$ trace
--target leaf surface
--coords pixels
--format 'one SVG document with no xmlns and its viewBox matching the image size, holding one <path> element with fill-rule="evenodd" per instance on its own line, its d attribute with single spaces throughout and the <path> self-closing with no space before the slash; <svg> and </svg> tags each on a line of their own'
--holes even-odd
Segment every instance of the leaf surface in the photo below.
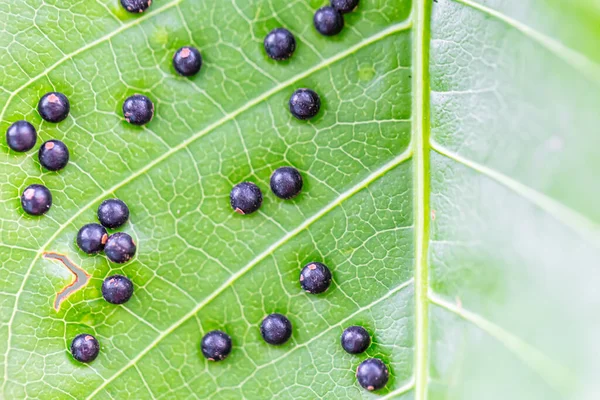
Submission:
<svg viewBox="0 0 600 400">
<path fill-rule="evenodd" d="M 323 1 L 229 0 L 215 2 L 188 0 L 155 1 L 146 14 L 129 15 L 113 0 L 81 2 L 17 0 L 0 4 L 0 131 L 22 118 L 38 128 L 39 142 L 57 137 L 70 147 L 71 163 L 57 174 L 41 170 L 34 150 L 25 155 L 11 152 L 3 141 L 0 158 L 0 374 L 4 398 L 358 398 L 374 396 L 359 387 L 353 374 L 361 359 L 380 356 L 390 368 L 390 381 L 378 396 L 420 399 L 585 398 L 593 393 L 598 365 L 598 273 L 600 212 L 596 206 L 599 137 L 596 126 L 600 98 L 599 3 L 581 0 L 565 5 L 558 1 L 362 1 L 357 11 L 345 16 L 346 29 L 334 38 L 316 34 L 311 17 Z M 139 243 L 136 259 L 125 266 L 110 265 L 103 256 L 83 255 L 74 240 L 80 226 L 96 220 L 95 211 L 102 199 L 119 197 L 131 207 L 131 221 L 123 228 Z M 311 296 L 299 291 L 299 268 L 315 259 L 332 267 L 334 285 L 325 295 Z M 230 210 L 228 196 L 232 185 L 249 180 L 262 187 L 265 202 L 258 213 L 241 217 Z M 306 182 L 301 196 L 282 202 L 269 191 L 270 173 L 284 164 L 300 169 Z M 285 26 L 295 34 L 299 47 L 290 61 L 278 63 L 265 57 L 261 41 L 272 28 Z M 25 215 L 19 205 L 20 192 L 30 183 L 45 183 L 55 196 L 51 211 L 40 219 Z M 142 129 L 123 122 L 120 108 L 124 98 L 135 93 L 147 94 L 157 106 L 154 120 Z M 58 312 L 52 308 L 56 294 L 72 281 L 72 274 L 62 265 L 41 256 L 50 251 L 66 255 L 92 277 L 86 287 L 69 296 Z M 65 93 L 71 101 L 71 115 L 60 124 L 44 123 L 34 109 L 40 96 L 51 89 Z M 299 87 L 313 88 L 322 98 L 322 113 L 309 122 L 292 119 L 286 100 Z M 281 347 L 263 343 L 258 327 L 266 313 L 286 313 L 295 328 L 292 339 Z M 223 329 L 233 337 L 234 351 L 224 363 L 209 363 L 200 354 L 201 335 L 212 329 Z M 99 289 L 104 276 L 122 272 L 134 281 L 135 297 L 119 308 L 104 302 Z M 190 44 L 200 48 L 205 62 L 200 73 L 192 79 L 176 76 L 170 61 L 176 48 Z M 101 343 L 101 355 L 89 366 L 74 362 L 67 351 L 72 337 L 82 332 L 93 333 Z M 352 324 L 364 325 L 373 335 L 373 344 L 363 356 L 347 355 L 338 343 L 342 330 Z"/>
</svg>

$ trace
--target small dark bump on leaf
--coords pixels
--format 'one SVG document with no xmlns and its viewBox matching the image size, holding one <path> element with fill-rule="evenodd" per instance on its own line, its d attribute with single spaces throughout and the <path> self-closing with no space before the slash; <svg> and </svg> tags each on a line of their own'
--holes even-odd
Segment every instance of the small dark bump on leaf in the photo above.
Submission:
<svg viewBox="0 0 600 400">
<path fill-rule="evenodd" d="M 343 14 L 352 12 L 356 9 L 359 3 L 359 0 L 331 0 L 331 6 L 338 11 Z"/>
<path fill-rule="evenodd" d="M 140 13 L 144 12 L 147 8 L 149 8 L 152 3 L 152 0 L 120 0 L 121 4 L 125 10 L 126 10 L 131 13 Z"/>
<path fill-rule="evenodd" d="M 39 100 L 38 107 L 38 112 L 43 119 L 49 122 L 59 122 L 63 120 L 68 116 L 70 109 L 70 104 L 68 98 L 64 94 L 57 92 L 48 92 Z"/>
<path fill-rule="evenodd" d="M 34 127 L 27 121 L 22 120 L 14 123 L 7 129 L 6 136 L 6 140 L 9 147 L 13 150 L 19 152 L 25 152 L 33 148 L 37 140 L 37 133 Z"/>
<path fill-rule="evenodd" d="M 270 185 L 271 189 L 276 196 L 283 199 L 290 199 L 296 197 L 302 189 L 303 183 L 302 177 L 298 171 L 298 170 L 292 167 L 281 167 L 275 170 L 270 179 Z"/>
<path fill-rule="evenodd" d="M 280 61 L 290 59 L 296 48 L 296 42 L 292 33 L 288 30 L 284 28 L 275 28 L 264 38 L 264 47 L 267 54 L 272 59 Z"/>
<path fill-rule="evenodd" d="M 122 232 L 118 232 L 109 236 L 104 249 L 106 255 L 109 260 L 115 263 L 126 263 L 136 254 L 136 246 L 133 240 L 129 234 Z"/>
<path fill-rule="evenodd" d="M 304 120 L 312 118 L 318 114 L 321 103 L 320 98 L 316 92 L 310 89 L 302 88 L 295 91 L 292 95 L 289 101 L 289 108 L 292 115 L 297 119 Z"/>
<path fill-rule="evenodd" d="M 130 279 L 122 275 L 115 275 L 108 277 L 103 281 L 102 288 L 102 294 L 105 300 L 112 304 L 122 304 L 128 301 L 131 297 L 133 293 L 133 284 Z"/>
<path fill-rule="evenodd" d="M 175 52 L 173 59 L 173 65 L 175 69 L 180 75 L 188 77 L 197 74 L 200 70 L 202 66 L 202 57 L 200 52 L 195 47 L 186 46 L 182 47 Z"/>
<path fill-rule="evenodd" d="M 136 94 L 127 98 L 123 104 L 122 109 L 125 120 L 134 125 L 144 125 L 152 120 L 154 113 L 154 106 L 152 102 L 147 96 Z"/>
<path fill-rule="evenodd" d="M 63 169 L 68 163 L 70 156 L 67 146 L 60 140 L 53 139 L 42 143 L 38 152 L 38 158 L 41 165 L 46 169 L 52 171 L 57 171 Z"/>
<path fill-rule="evenodd" d="M 385 364 L 380 360 L 376 358 L 371 358 L 362 362 L 357 369 L 356 376 L 359 383 L 362 387 L 370 391 L 382 389 L 387 384 L 389 377 L 389 372 Z"/>
<path fill-rule="evenodd" d="M 230 194 L 230 204 L 233 210 L 242 215 L 253 213 L 259 209 L 262 203 L 262 192 L 254 183 L 248 182 L 243 182 L 235 185 Z"/>
<path fill-rule="evenodd" d="M 327 266 L 319 262 L 310 262 L 301 271 L 299 279 L 302 288 L 307 292 L 313 294 L 318 294 L 326 291 L 330 286 L 332 278 L 331 272 Z"/>
<path fill-rule="evenodd" d="M 88 254 L 94 254 L 103 250 L 107 241 L 108 237 L 107 231 L 102 225 L 94 223 L 84 225 L 78 232 L 77 241 L 78 247 L 84 252 Z"/>
<path fill-rule="evenodd" d="M 232 342 L 230 336 L 219 330 L 215 330 L 207 333 L 203 338 L 201 342 L 201 350 L 204 357 L 211 361 L 222 361 L 230 354 L 232 347 Z"/>
<path fill-rule="evenodd" d="M 265 341 L 266 342 L 273 345 L 281 345 L 288 341 L 292 334 L 292 325 L 288 318 L 281 314 L 275 313 L 269 315 L 262 320 L 260 331 L 262 336 Z"/>
<path fill-rule="evenodd" d="M 108 199 L 103 201 L 98 208 L 97 215 L 98 219 L 102 225 L 108 228 L 113 229 L 117 228 L 126 223 L 129 217 L 129 210 L 126 204 L 121 199 Z"/>
<path fill-rule="evenodd" d="M 313 19 L 314 25 L 317 31 L 323 35 L 328 36 L 332 36 L 340 33 L 344 26 L 344 20 L 343 15 L 331 6 L 325 6 L 316 11 Z"/>
<path fill-rule="evenodd" d="M 341 337 L 341 345 L 345 351 L 351 354 L 358 354 L 364 352 L 369 346 L 371 342 L 370 336 L 366 329 L 360 326 L 351 326 L 345 329 Z"/>
<path fill-rule="evenodd" d="M 32 184 L 24 190 L 21 196 L 21 202 L 23 210 L 30 215 L 38 216 L 46 213 L 50 208 L 52 204 L 52 196 L 50 190 L 43 185 L 37 184 Z"/>
<path fill-rule="evenodd" d="M 75 337 L 72 342 L 70 348 L 72 356 L 78 361 L 85 363 L 89 363 L 96 359 L 99 353 L 100 347 L 98 342 L 96 338 L 89 334 L 80 334 Z"/>
</svg>

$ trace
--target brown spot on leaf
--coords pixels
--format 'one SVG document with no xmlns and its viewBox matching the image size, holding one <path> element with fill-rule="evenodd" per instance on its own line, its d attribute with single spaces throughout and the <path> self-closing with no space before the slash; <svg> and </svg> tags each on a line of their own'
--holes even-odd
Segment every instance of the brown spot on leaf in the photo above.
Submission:
<svg viewBox="0 0 600 400">
<path fill-rule="evenodd" d="M 89 281 L 89 276 L 86 271 L 85 271 L 72 262 L 67 256 L 52 252 L 44 252 L 43 257 L 61 262 L 74 276 L 73 281 L 59 292 L 57 293 L 54 304 L 54 307 L 57 312 L 60 308 L 60 304 L 73 293 L 86 286 Z"/>
</svg>

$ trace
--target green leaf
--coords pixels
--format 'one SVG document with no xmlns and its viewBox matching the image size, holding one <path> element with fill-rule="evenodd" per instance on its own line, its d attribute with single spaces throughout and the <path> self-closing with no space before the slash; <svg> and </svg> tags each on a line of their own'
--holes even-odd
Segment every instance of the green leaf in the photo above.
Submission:
<svg viewBox="0 0 600 400">
<path fill-rule="evenodd" d="M 425 399 L 594 399 L 600 365 L 597 282 L 600 241 L 598 111 L 600 107 L 600 3 L 596 0 L 476 0 L 367 0 L 345 17 L 346 27 L 337 37 L 322 37 L 312 29 L 312 14 L 327 1 L 239 0 L 210 1 L 158 0 L 142 15 L 127 14 L 117 1 L 14 0 L 0 3 L 0 130 L 23 118 L 38 128 L 39 142 L 57 137 L 69 146 L 72 160 L 65 170 L 54 173 L 41 170 L 34 151 L 20 155 L 0 144 L 0 379 L 3 398 L 358 398 L 375 396 L 359 387 L 353 373 L 365 357 L 381 357 L 392 372 L 382 397 Z M 94 220 L 99 202 L 117 196 L 130 206 L 131 220 L 125 227 L 139 245 L 135 260 L 123 266 L 110 265 L 102 255 L 88 256 L 78 250 L 74 240 L 79 227 Z M 282 165 L 297 166 L 306 181 L 302 195 L 291 201 L 280 201 L 268 191 L 271 171 Z M 242 217 L 232 212 L 227 198 L 232 185 L 247 179 L 262 187 L 265 201 L 259 213 Z M 302 294 L 297 280 L 301 266 L 314 259 L 328 264 L 334 273 L 334 286 L 322 296 Z M 290 61 L 276 63 L 265 56 L 261 41 L 269 30 L 283 25 L 295 33 L 299 47 Z M 290 94 L 299 87 L 310 87 L 322 95 L 322 112 L 311 122 L 293 120 L 286 108 Z M 257 326 L 271 311 L 286 314 L 295 326 L 292 340 L 278 348 L 263 343 Z M 124 98 L 142 92 L 155 101 L 157 115 L 146 127 L 136 128 L 123 121 L 120 108 Z M 31 183 L 45 183 L 53 193 L 54 203 L 48 215 L 36 218 L 25 215 L 18 204 L 21 191 Z M 65 93 L 72 103 L 70 118 L 58 124 L 44 123 L 34 109 L 40 96 L 51 89 Z M 210 363 L 199 352 L 201 335 L 215 328 L 230 333 L 235 347 L 226 362 Z M 103 278 L 114 273 L 126 274 L 135 284 L 135 296 L 123 307 L 106 304 L 99 291 Z M 190 79 L 176 76 L 170 62 L 175 49 L 189 43 L 201 49 L 205 63 L 199 75 Z M 91 276 L 88 285 L 68 297 L 57 312 L 53 306 L 57 294 L 74 279 L 64 265 L 42 256 L 47 252 L 62 253 Z M 339 344 L 340 332 L 350 324 L 364 325 L 373 335 L 373 345 L 361 356 L 346 355 Z M 71 338 L 82 332 L 93 333 L 101 343 L 101 356 L 88 366 L 73 361 L 68 351 Z"/>
</svg>

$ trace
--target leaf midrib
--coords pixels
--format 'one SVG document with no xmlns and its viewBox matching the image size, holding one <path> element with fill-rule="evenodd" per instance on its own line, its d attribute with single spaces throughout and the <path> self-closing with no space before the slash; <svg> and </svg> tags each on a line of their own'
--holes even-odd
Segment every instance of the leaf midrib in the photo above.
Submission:
<svg viewBox="0 0 600 400">
<path fill-rule="evenodd" d="M 430 29 L 431 0 L 414 0 L 412 16 L 415 20 L 413 31 L 413 106 L 412 143 L 414 147 L 414 219 L 415 227 L 414 238 L 415 248 L 415 347 L 414 366 L 415 400 L 427 400 L 429 346 L 428 309 L 429 301 L 428 297 L 429 283 L 428 249 L 429 243 L 429 184 L 430 120 L 429 101 L 430 95 L 429 70 Z"/>
</svg>

